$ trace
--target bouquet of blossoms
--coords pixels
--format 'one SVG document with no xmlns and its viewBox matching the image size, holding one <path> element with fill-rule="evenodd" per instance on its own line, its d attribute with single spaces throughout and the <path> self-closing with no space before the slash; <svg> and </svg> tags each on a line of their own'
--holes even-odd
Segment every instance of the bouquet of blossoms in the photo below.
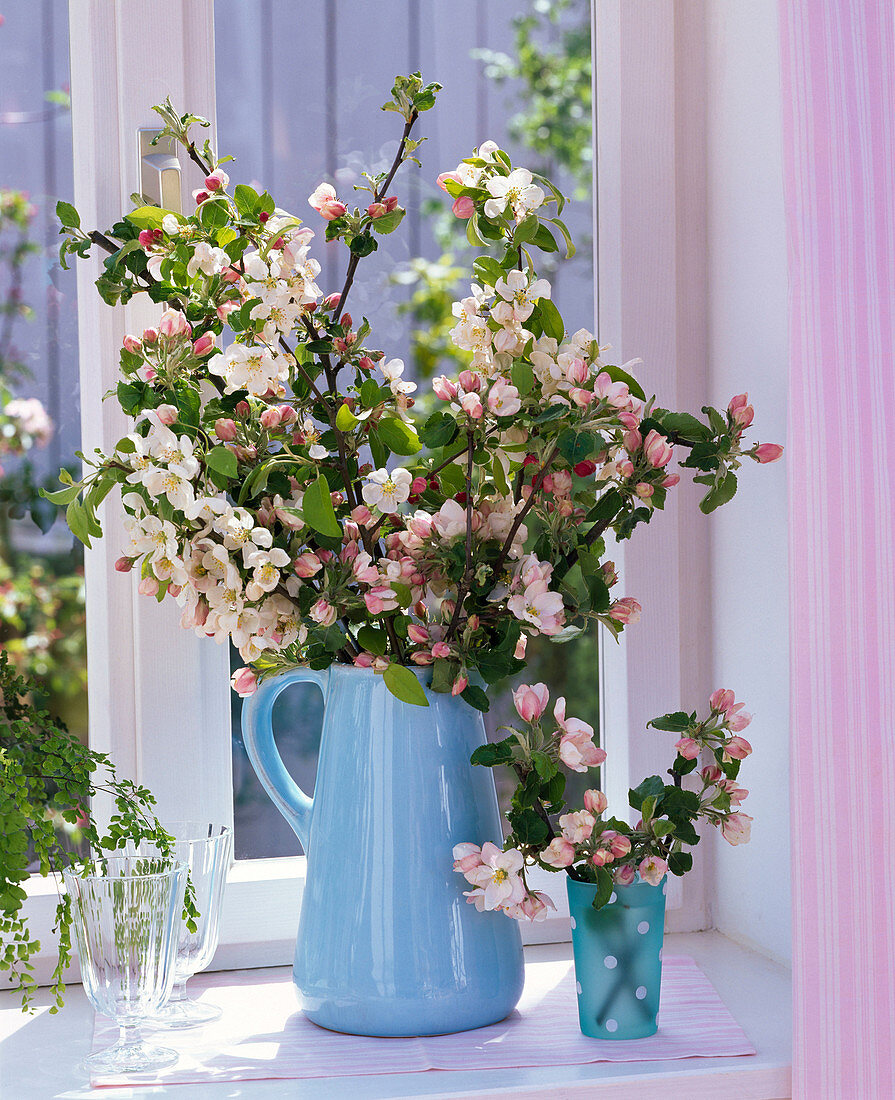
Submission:
<svg viewBox="0 0 895 1100">
<path fill-rule="evenodd" d="M 754 412 L 742 394 L 723 411 L 703 408 L 703 418 L 664 410 L 583 328 L 571 332 L 535 267 L 538 254 L 572 249 L 561 215 L 565 199 L 550 181 L 517 166 L 491 141 L 438 181 L 480 254 L 468 295 L 454 305 L 453 340 L 470 358 L 460 377 L 433 380 L 439 406 L 423 421 L 413 418 L 414 390 L 402 362 L 374 346 L 370 319 L 353 319 L 347 303 L 359 264 L 405 217 L 391 183 L 422 142 L 410 136 L 420 114 L 433 107 L 438 88 L 416 74 L 397 78 L 385 109 L 403 118 L 403 132 L 390 171 L 365 175 L 360 206 L 322 182 L 308 200 L 329 241 L 343 242 L 348 260 L 341 290 L 321 289 L 312 229 L 246 184 L 231 186 L 221 158 L 190 135 L 206 121 L 160 104 L 163 134 L 182 144 L 204 180 L 189 215 L 140 204 L 104 233 L 83 231 L 75 208 L 61 202 L 62 255 L 86 256 L 94 243 L 109 252 L 97 289 L 111 305 L 141 293 L 166 306 L 155 328 L 124 337 L 117 398 L 134 427 L 110 452 L 85 458 L 86 476 L 50 495 L 84 543 L 102 534 L 95 510 L 116 485 L 122 491 L 127 541 L 117 569 L 139 571 L 141 593 L 179 602 L 184 627 L 237 647 L 245 663 L 232 682 L 241 695 L 253 691 L 258 678 L 302 663 L 320 669 L 336 661 L 373 668 L 401 700 L 426 705 L 425 693 L 408 666 L 432 666 L 432 690 L 459 694 L 476 709 L 489 706 L 483 688 L 523 669 L 526 637 L 539 633 L 564 642 L 598 620 L 616 635 L 641 612 L 636 598 L 612 596 L 616 569 L 604 556 L 604 533 L 624 540 L 658 511 L 681 476 L 670 469 L 675 452 L 707 491 L 700 507 L 707 512 L 733 497 L 741 461 L 772 462 L 782 448 L 744 441 Z"/>
<path fill-rule="evenodd" d="M 583 773 L 604 763 L 607 753 L 593 744 L 594 731 L 586 722 L 565 716 L 565 699 L 558 698 L 552 711 L 557 728 L 546 733 L 542 725 L 549 699 L 547 686 L 521 686 L 513 693 L 516 711 L 525 724 L 522 729 L 508 728 L 509 736 L 499 743 L 482 746 L 472 755 L 473 764 L 512 767 L 519 781 L 507 815 L 512 831 L 504 845 L 461 843 L 454 847 L 454 867 L 474 887 L 464 896 L 480 910 L 499 910 L 516 919 L 543 920 L 555 906 L 547 895 L 527 887 L 525 866 L 537 866 L 549 871 L 565 869 L 572 878 L 597 885 L 592 905 L 599 910 L 610 901 L 614 885 L 631 885 L 636 879 L 657 886 L 668 871 L 680 877 L 692 868 L 692 854 L 683 848 L 699 843 L 695 823 L 702 819 L 721 829 L 722 836 L 733 845 L 749 841 L 752 818 L 737 809 L 749 792 L 736 784 L 740 764 L 753 750 L 741 733 L 752 721 L 730 689 L 718 689 L 710 696 L 708 717 L 699 720 L 696 713 L 674 712 L 650 721 L 650 727 L 679 734 L 669 784 L 655 774 L 628 792 L 630 805 L 641 817 L 633 827 L 615 817 L 604 818 L 608 805 L 606 795 L 598 789 L 585 790 L 582 809 L 560 815 L 555 830 L 553 816 L 565 808 L 563 797 L 565 780 L 558 765 Z M 683 777 L 696 770 L 700 753 L 714 760 L 700 769 L 696 787 L 684 788 Z"/>
</svg>

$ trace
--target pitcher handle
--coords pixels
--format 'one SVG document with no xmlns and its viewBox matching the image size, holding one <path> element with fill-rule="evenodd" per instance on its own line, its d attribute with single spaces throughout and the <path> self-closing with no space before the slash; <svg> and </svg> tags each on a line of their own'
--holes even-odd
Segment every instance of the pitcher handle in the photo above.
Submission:
<svg viewBox="0 0 895 1100">
<path fill-rule="evenodd" d="M 248 756 L 259 779 L 275 805 L 296 834 L 305 852 L 308 853 L 310 823 L 313 801 L 296 783 L 284 765 L 274 739 L 272 717 L 275 702 L 285 688 L 300 682 L 314 683 L 320 688 L 326 706 L 329 670 L 321 671 L 301 667 L 289 671 L 261 683 L 253 694 L 244 699 L 241 720 L 243 737 Z"/>
</svg>

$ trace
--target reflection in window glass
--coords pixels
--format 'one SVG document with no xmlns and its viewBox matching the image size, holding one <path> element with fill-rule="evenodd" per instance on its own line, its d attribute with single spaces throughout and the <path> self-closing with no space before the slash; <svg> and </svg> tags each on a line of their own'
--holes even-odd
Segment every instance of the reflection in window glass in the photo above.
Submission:
<svg viewBox="0 0 895 1100">
<path fill-rule="evenodd" d="M 397 148 L 396 116 L 379 111 L 396 73 L 418 70 L 443 84 L 436 109 L 422 117 L 421 171 L 407 165 L 393 187 L 409 210 L 399 232 L 380 238 L 380 249 L 365 261 L 352 291 L 350 312 L 370 319 L 379 346 L 408 363 L 407 373 L 421 383 L 415 412 L 426 413 L 427 377 L 461 370 L 467 359 L 450 343 L 451 303 L 469 291 L 470 250 L 434 179 L 487 139 L 496 140 L 519 163 L 551 176 L 574 201 L 563 213 L 579 250 L 574 260 L 541 266 L 573 327 L 593 328 L 591 176 L 591 60 L 588 0 L 523 0 L 495 5 L 484 0 L 389 0 L 373 21 L 360 1 L 320 4 L 305 0 L 265 0 L 257 6 L 237 0 L 215 0 L 218 141 L 220 149 L 237 157 L 230 173 L 233 179 L 266 187 L 280 204 L 320 230 L 306 199 L 322 180 L 348 195 L 362 172 L 388 168 Z M 543 638 L 530 642 L 526 681 L 548 683 L 553 696 L 565 694 L 568 712 L 598 727 L 597 641 L 593 635 L 557 647 Z M 236 850 L 239 859 L 298 853 L 298 842 L 255 780 L 241 743 L 236 700 L 233 723 Z M 311 791 L 322 701 L 314 686 L 296 685 L 276 704 L 275 731 L 283 759 L 303 788 Z M 320 231 L 312 249 L 323 268 L 319 283 L 325 294 L 340 290 L 344 276 L 344 247 L 324 244 Z M 491 738 L 514 714 L 509 691 L 494 698 L 486 720 Z M 573 777 L 569 791 L 582 789 L 581 777 Z"/>
<path fill-rule="evenodd" d="M 56 200 L 71 200 L 73 185 L 71 124 L 68 94 L 69 69 L 68 6 L 65 0 L 7 0 L 0 29 L 0 647 L 32 684 L 35 700 L 60 717 L 85 744 L 87 739 L 85 614 L 81 547 L 57 516 L 57 508 L 37 496 L 42 485 L 55 490 L 61 466 L 73 473 L 81 466 L 75 454 L 80 445 L 76 298 L 74 272 L 59 269 Z M 58 820 L 61 842 L 78 844 L 77 830 Z"/>
</svg>

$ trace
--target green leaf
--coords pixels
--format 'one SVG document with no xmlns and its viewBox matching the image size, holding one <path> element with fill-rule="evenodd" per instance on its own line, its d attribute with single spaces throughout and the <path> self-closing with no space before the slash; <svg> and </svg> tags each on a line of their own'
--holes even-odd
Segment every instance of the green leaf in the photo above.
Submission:
<svg viewBox="0 0 895 1100">
<path fill-rule="evenodd" d="M 424 689 L 415 675 L 410 669 L 402 665 L 391 662 L 385 670 L 383 676 L 386 685 L 391 693 L 400 700 L 409 704 L 428 707 L 429 703 Z"/>
<path fill-rule="evenodd" d="M 545 220 L 556 226 L 560 231 L 565 241 L 566 247 L 565 259 L 571 259 L 575 254 L 576 250 L 567 227 L 559 218 L 546 218 Z"/>
<path fill-rule="evenodd" d="M 480 746 L 473 752 L 470 759 L 473 765 L 492 767 L 509 763 L 513 758 L 512 746 L 515 742 L 515 736 L 496 743 L 491 743 Z"/>
<path fill-rule="evenodd" d="M 222 198 L 205 200 L 198 208 L 198 220 L 205 229 L 215 229 L 223 227 L 229 222 L 230 216 L 229 208 L 226 200 Z"/>
<path fill-rule="evenodd" d="M 245 215 L 253 215 L 259 208 L 259 194 L 251 187 L 244 184 L 237 184 L 234 190 L 234 201 L 240 214 Z"/>
<path fill-rule="evenodd" d="M 184 223 L 186 219 L 179 213 L 155 206 L 142 206 L 125 215 L 126 220 L 140 229 L 161 227 L 164 217 L 170 214 L 180 223 Z"/>
<path fill-rule="evenodd" d="M 388 234 L 392 232 L 399 226 L 405 215 L 405 210 L 397 206 L 395 209 L 372 221 L 370 226 L 375 232 L 383 234 Z"/>
<path fill-rule="evenodd" d="M 555 404 L 549 406 L 534 419 L 534 423 L 539 424 L 546 423 L 568 414 L 569 410 L 569 405 Z"/>
<path fill-rule="evenodd" d="M 491 467 L 492 479 L 499 493 L 503 496 L 509 496 L 510 490 L 499 454 L 496 451 L 491 458 Z"/>
<path fill-rule="evenodd" d="M 514 835 L 518 843 L 525 845 L 540 845 L 546 840 L 548 833 L 548 825 L 535 810 L 527 808 L 520 811 L 515 811 L 508 815 Z"/>
<path fill-rule="evenodd" d="M 384 417 L 380 421 L 376 430 L 382 442 L 395 454 L 406 456 L 414 454 L 420 451 L 422 445 L 419 438 L 413 428 L 397 417 Z"/>
<path fill-rule="evenodd" d="M 629 790 L 629 803 L 633 809 L 640 811 L 645 800 L 650 796 L 658 798 L 665 792 L 665 784 L 659 776 L 654 775 L 647 778 L 636 788 Z"/>
<path fill-rule="evenodd" d="M 459 430 L 455 418 L 447 413 L 437 410 L 426 420 L 420 433 L 419 438 L 423 445 L 432 449 L 448 445 L 456 436 Z"/>
<path fill-rule="evenodd" d="M 558 245 L 554 236 L 546 225 L 539 224 L 538 231 L 534 238 L 532 239 L 532 243 L 543 251 L 549 253 L 558 252 Z"/>
<path fill-rule="evenodd" d="M 695 417 L 688 413 L 664 412 L 660 416 L 657 409 L 653 414 L 659 421 L 663 429 L 677 434 L 688 440 L 698 441 L 707 439 L 711 437 L 711 432 L 709 428 Z"/>
<path fill-rule="evenodd" d="M 81 484 L 79 483 L 67 487 L 63 489 L 51 492 L 44 489 L 39 489 L 39 495 L 43 498 L 58 506 L 66 505 L 77 498 L 81 490 Z"/>
<path fill-rule="evenodd" d="M 610 489 L 601 496 L 585 517 L 586 522 L 593 523 L 601 522 L 611 519 L 618 511 L 625 499 L 617 489 Z"/>
<path fill-rule="evenodd" d="M 677 876 L 681 876 L 690 871 L 693 864 L 693 858 L 691 853 L 687 852 L 674 852 L 669 856 L 668 863 L 668 867 L 671 872 Z"/>
<path fill-rule="evenodd" d="M 518 360 L 513 365 L 511 369 L 511 379 L 513 384 L 519 392 L 520 397 L 526 397 L 533 389 L 535 380 L 533 370 L 530 364 L 522 360 Z"/>
<path fill-rule="evenodd" d="M 350 251 L 357 256 L 362 257 L 369 255 L 379 247 L 374 237 L 367 232 L 361 234 L 354 236 L 349 243 Z"/>
<path fill-rule="evenodd" d="M 677 732 L 683 732 L 689 728 L 691 720 L 690 716 L 686 712 L 678 711 L 654 719 L 648 722 L 647 726 L 660 731 Z"/>
<path fill-rule="evenodd" d="M 302 501 L 302 513 L 307 524 L 322 534 L 331 537 L 339 537 L 342 533 L 341 528 L 336 518 L 330 494 L 330 489 L 326 478 L 321 474 L 305 491 Z"/>
<path fill-rule="evenodd" d="M 357 635 L 357 642 L 367 651 L 375 655 L 380 656 L 386 654 L 388 638 L 385 631 L 377 629 L 367 624 L 359 629 Z"/>
<path fill-rule="evenodd" d="M 73 534 L 87 547 L 91 548 L 89 523 L 87 513 L 80 501 L 72 500 L 69 504 L 66 511 L 66 522 Z"/>
<path fill-rule="evenodd" d="M 476 710 L 483 712 L 488 712 L 490 704 L 487 694 L 479 687 L 469 683 L 461 694 L 461 698 Z"/>
<path fill-rule="evenodd" d="M 549 298 L 540 298 L 538 304 L 538 309 L 542 326 L 545 334 L 561 343 L 564 338 L 565 329 L 563 320 L 557 308 Z"/>
<path fill-rule="evenodd" d="M 61 200 L 56 203 L 56 214 L 63 227 L 68 228 L 79 229 L 81 224 L 79 214 L 74 206 Z"/>
<path fill-rule="evenodd" d="M 557 771 L 556 765 L 546 753 L 537 750 L 531 753 L 532 762 L 539 776 L 543 779 L 550 780 Z"/>
<path fill-rule="evenodd" d="M 497 260 L 489 256 L 481 256 L 476 258 L 473 264 L 473 273 L 475 278 L 482 283 L 488 285 L 493 286 L 502 278 L 506 275 L 505 270 Z"/>
<path fill-rule="evenodd" d="M 708 514 L 717 508 L 731 500 L 737 490 L 737 479 L 733 471 L 728 471 L 724 478 L 704 496 L 699 505 L 700 509 L 704 514 Z"/>
<path fill-rule="evenodd" d="M 361 384 L 360 395 L 361 400 L 366 409 L 372 408 L 381 403 L 380 387 L 374 379 L 367 379 Z"/>
<path fill-rule="evenodd" d="M 513 234 L 513 241 L 516 245 L 533 241 L 538 232 L 539 226 L 539 220 L 536 214 L 527 214 L 517 225 Z"/>
<path fill-rule="evenodd" d="M 597 879 L 595 896 L 592 901 L 592 907 L 596 910 L 600 910 L 608 903 L 613 891 L 613 880 L 611 872 L 605 867 L 599 867 L 595 869 Z"/>
<path fill-rule="evenodd" d="M 235 454 L 223 445 L 214 448 L 206 454 L 205 461 L 207 468 L 227 478 L 236 478 L 238 466 Z"/>
<path fill-rule="evenodd" d="M 612 381 L 625 383 L 633 395 L 641 400 L 646 400 L 645 393 L 637 380 L 631 375 L 617 366 L 611 365 L 600 367 L 600 372 L 608 374 Z"/>
<path fill-rule="evenodd" d="M 586 458 L 594 451 L 594 437 L 588 432 L 578 432 L 571 428 L 565 428 L 559 435 L 557 439 L 557 445 L 561 455 L 573 466 Z"/>
<path fill-rule="evenodd" d="M 358 419 L 353 413 L 347 403 L 342 403 L 339 408 L 336 415 L 336 426 L 340 431 L 345 432 L 350 430 L 359 423 Z"/>
</svg>

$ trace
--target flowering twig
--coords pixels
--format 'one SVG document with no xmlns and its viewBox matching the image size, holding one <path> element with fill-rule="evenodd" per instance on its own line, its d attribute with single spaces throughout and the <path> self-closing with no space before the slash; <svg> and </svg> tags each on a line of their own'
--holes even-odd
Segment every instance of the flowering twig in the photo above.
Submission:
<svg viewBox="0 0 895 1100">
<path fill-rule="evenodd" d="M 472 543 L 473 505 L 472 479 L 473 469 L 474 431 L 471 427 L 467 429 L 466 505 L 465 564 L 463 577 L 458 588 L 455 607 L 445 639 L 449 644 L 457 632 L 461 617 L 463 603 L 471 585 L 473 573 Z"/>
</svg>

